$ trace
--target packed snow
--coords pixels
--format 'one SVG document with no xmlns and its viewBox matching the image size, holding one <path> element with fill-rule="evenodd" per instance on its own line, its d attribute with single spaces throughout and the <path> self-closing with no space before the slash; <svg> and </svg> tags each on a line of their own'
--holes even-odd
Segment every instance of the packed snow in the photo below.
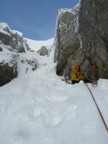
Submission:
<svg viewBox="0 0 108 144">
<path fill-rule="evenodd" d="M 26 38 L 24 39 L 28 41 L 26 42 L 28 42 L 31 49 L 37 51 L 38 50 L 43 46 L 47 46 L 47 48 L 51 48 L 50 47 L 52 44 L 53 46 L 54 38 L 49 39 L 44 41 L 35 40 L 31 40 L 31 39 Z"/>
<path fill-rule="evenodd" d="M 56 75 L 56 63 L 53 62 L 54 50 L 53 44 L 50 40 L 42 43 L 42 40 L 40 43 L 36 41 L 28 40 L 29 46 L 35 50 L 34 52 L 29 52 L 27 57 L 35 57 L 38 62 L 38 67 L 36 71 L 32 71 L 28 67 L 28 71 L 29 72 L 25 73 L 24 64 L 19 62 L 18 71 L 19 69 L 19 74 L 17 78 L 13 80 L 9 83 L 1 87 L 0 88 L 0 144 L 108 144 L 108 134 L 104 126 L 96 107 L 90 94 L 86 86 L 83 82 L 74 85 L 68 84 L 61 80 L 62 78 Z M 108 80 L 104 80 L 100 79 L 98 85 L 95 89 L 91 84 L 88 84 L 91 89 L 92 90 L 106 120 L 107 126 L 108 124 Z M 48 47 L 51 46 L 52 50 L 49 56 L 40 56 L 37 52 L 41 45 L 45 45 L 46 43 Z"/>
</svg>

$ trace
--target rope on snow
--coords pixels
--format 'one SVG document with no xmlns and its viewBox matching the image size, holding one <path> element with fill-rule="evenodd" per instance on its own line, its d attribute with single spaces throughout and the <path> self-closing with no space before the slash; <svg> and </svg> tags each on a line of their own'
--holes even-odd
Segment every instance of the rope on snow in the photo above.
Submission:
<svg viewBox="0 0 108 144">
<path fill-rule="evenodd" d="M 108 127 L 103 116 L 101 111 L 94 97 L 92 92 L 87 83 L 86 84 L 86 85 L 90 93 L 95 104 L 97 109 L 102 121 L 107 132 L 108 132 Z"/>
</svg>

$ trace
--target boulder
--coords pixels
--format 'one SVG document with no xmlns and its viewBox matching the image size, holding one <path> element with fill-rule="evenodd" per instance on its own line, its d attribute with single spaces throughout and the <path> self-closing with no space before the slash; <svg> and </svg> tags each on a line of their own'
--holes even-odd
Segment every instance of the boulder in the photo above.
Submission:
<svg viewBox="0 0 108 144">
<path fill-rule="evenodd" d="M 43 56 L 47 55 L 48 57 L 48 49 L 44 46 L 42 46 L 40 50 L 37 51 L 37 53 L 38 53 L 42 56 Z"/>
</svg>

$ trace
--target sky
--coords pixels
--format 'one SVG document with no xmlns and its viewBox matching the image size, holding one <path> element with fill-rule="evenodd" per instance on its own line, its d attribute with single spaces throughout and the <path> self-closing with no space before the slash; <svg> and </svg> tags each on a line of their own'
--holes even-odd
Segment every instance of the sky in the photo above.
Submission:
<svg viewBox="0 0 108 144">
<path fill-rule="evenodd" d="M 57 13 L 57 10 L 63 8 L 71 8 L 75 6 L 79 1 L 80 0 L 0 0 L 0 22 L 3 22 L 8 23 L 9 27 L 14 30 L 17 30 L 23 33 L 23 37 L 28 38 L 35 40 L 46 40 L 51 38 L 54 37 L 55 33 L 55 29 Z"/>
</svg>

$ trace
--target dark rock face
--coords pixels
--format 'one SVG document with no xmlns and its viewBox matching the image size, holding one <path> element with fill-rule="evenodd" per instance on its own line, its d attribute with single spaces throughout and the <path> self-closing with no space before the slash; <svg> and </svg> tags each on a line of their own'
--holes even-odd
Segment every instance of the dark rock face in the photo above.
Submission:
<svg viewBox="0 0 108 144">
<path fill-rule="evenodd" d="M 0 51 L 3 51 L 1 47 L 0 46 Z"/>
<path fill-rule="evenodd" d="M 6 45 L 10 45 L 12 43 L 12 39 L 11 35 L 10 35 L 7 33 L 0 32 L 0 39 L 1 43 L 5 44 Z"/>
<path fill-rule="evenodd" d="M 7 63 L 1 62 L 0 65 L 0 86 L 2 86 L 7 83 L 11 81 L 13 79 L 17 77 L 17 64 L 15 59 L 14 58 L 12 59 Z"/>
<path fill-rule="evenodd" d="M 55 51 L 55 55 L 54 58 L 56 62 L 57 60 L 57 66 L 56 70 L 58 75 L 63 75 L 64 70 L 67 63 L 67 61 L 70 56 L 71 55 L 78 49 L 80 45 L 79 40 L 76 35 L 75 30 L 75 22 L 77 14 L 77 11 L 73 11 L 75 12 L 68 10 L 59 10 L 58 13 L 57 22 L 57 26 L 55 42 L 56 47 Z"/>
<path fill-rule="evenodd" d="M 89 56 L 89 58 L 94 59 L 95 67 L 96 71 L 97 69 L 96 75 L 101 78 L 108 78 L 108 1 L 106 0 L 96 0 L 98 1 L 90 0 L 81 0 L 81 4 L 79 12 L 79 28 L 78 32 L 80 35 L 82 42 L 82 49 L 84 50 L 85 54 L 85 59 L 87 60 Z"/>
</svg>

